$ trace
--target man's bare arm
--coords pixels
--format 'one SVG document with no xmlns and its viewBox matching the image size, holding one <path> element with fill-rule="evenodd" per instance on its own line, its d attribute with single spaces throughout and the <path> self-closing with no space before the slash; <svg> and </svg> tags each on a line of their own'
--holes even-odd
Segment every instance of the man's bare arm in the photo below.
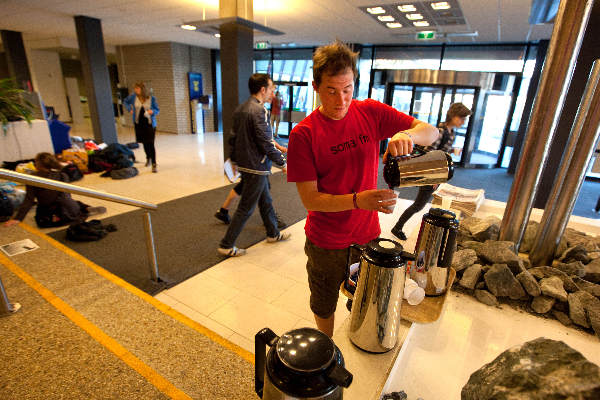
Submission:
<svg viewBox="0 0 600 400">
<path fill-rule="evenodd" d="M 353 194 L 334 195 L 318 192 L 317 181 L 296 182 L 297 189 L 305 208 L 310 211 L 335 212 L 350 210 L 355 209 L 353 198 Z M 386 213 L 392 213 L 387 207 L 395 204 L 396 200 L 396 195 L 392 190 L 386 189 L 381 190 L 368 190 L 357 193 L 356 199 L 358 208 Z"/>
</svg>

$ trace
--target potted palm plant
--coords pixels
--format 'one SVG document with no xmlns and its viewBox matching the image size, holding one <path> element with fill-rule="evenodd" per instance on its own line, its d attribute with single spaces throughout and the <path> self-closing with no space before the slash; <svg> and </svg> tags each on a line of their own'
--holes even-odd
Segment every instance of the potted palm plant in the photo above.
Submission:
<svg viewBox="0 0 600 400">
<path fill-rule="evenodd" d="M 22 95 L 25 91 L 17 86 L 15 82 L 12 78 L 7 78 L 3 79 L 0 79 L 0 124 L 5 135 L 10 121 L 26 120 L 30 125 L 33 118 L 32 108 L 33 107 L 31 103 L 24 99 Z"/>
</svg>

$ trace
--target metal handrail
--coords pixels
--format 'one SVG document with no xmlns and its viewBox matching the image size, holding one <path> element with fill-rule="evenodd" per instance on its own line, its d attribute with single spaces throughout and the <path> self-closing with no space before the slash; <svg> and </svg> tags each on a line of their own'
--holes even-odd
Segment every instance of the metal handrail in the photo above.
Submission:
<svg viewBox="0 0 600 400">
<path fill-rule="evenodd" d="M 45 178 L 16 172 L 0 168 L 0 179 L 4 179 L 29 185 L 58 191 L 90 197 L 137 207 L 145 209 L 144 216 L 144 225 L 149 262 L 151 279 L 156 282 L 160 282 L 155 244 L 150 213 L 148 210 L 156 210 L 158 206 L 154 204 L 109 193 L 102 192 L 95 190 Z"/>
</svg>

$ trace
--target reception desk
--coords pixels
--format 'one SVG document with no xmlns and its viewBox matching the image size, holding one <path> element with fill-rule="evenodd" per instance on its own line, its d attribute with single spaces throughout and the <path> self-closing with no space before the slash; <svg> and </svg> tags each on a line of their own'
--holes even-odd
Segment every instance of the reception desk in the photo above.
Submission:
<svg viewBox="0 0 600 400">
<path fill-rule="evenodd" d="M 0 132 L 0 162 L 7 161 L 14 161 L 34 158 L 39 152 L 45 152 L 54 153 L 51 137 L 47 121 L 38 119 L 31 122 L 31 125 L 24 121 L 11 122 L 8 126 L 7 133 Z"/>
</svg>

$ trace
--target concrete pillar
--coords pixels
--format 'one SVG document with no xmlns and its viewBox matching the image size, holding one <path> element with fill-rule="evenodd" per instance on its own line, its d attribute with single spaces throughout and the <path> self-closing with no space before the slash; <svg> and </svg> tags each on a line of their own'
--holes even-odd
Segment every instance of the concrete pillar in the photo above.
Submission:
<svg viewBox="0 0 600 400">
<path fill-rule="evenodd" d="M 33 90 L 29 66 L 23 41 L 21 32 L 18 32 L 6 30 L 1 30 L 0 33 L 5 52 L 10 77 L 12 77 L 22 89 L 30 91 Z"/>
<path fill-rule="evenodd" d="M 224 159 L 229 157 L 229 145 L 228 141 L 232 127 L 233 114 L 237 106 L 246 100 L 249 96 L 248 81 L 253 72 L 253 29 L 232 22 L 221 25 L 220 30 L 220 52 L 222 107 Z M 238 16 L 245 19 L 252 20 L 253 0 L 220 0 L 220 17 L 222 18 Z"/>
<path fill-rule="evenodd" d="M 113 105 L 112 92 L 111 88 L 100 20 L 84 16 L 74 16 L 78 40 L 83 73 L 85 83 L 90 114 L 95 140 L 109 144 L 118 142 Z"/>
</svg>

